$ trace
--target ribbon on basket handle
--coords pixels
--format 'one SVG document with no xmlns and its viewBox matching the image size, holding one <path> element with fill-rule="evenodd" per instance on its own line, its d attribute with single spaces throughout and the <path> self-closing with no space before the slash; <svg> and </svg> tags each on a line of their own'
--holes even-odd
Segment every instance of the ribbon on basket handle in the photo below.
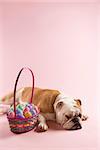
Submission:
<svg viewBox="0 0 100 150">
<path fill-rule="evenodd" d="M 15 83 L 14 92 L 14 107 L 15 117 L 16 119 L 16 90 L 19 78 L 23 70 L 25 70 L 25 69 L 30 71 L 32 75 L 32 92 L 30 102 L 31 104 L 32 102 L 34 89 L 34 75 L 31 69 L 27 67 L 25 67 L 21 69 L 18 75 Z"/>
</svg>

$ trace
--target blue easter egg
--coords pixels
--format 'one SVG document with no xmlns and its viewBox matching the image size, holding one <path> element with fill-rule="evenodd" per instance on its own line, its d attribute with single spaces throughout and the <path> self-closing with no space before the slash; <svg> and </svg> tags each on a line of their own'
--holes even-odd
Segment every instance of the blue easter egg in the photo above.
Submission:
<svg viewBox="0 0 100 150">
<path fill-rule="evenodd" d="M 23 111 L 19 109 L 17 109 L 16 111 L 16 115 L 17 114 L 23 115 Z"/>
<path fill-rule="evenodd" d="M 22 114 L 18 113 L 20 114 L 16 114 L 17 118 L 25 118 Z"/>
<path fill-rule="evenodd" d="M 35 117 L 36 113 L 35 109 L 31 109 L 30 111 L 32 114 L 33 117 L 34 115 Z"/>
</svg>

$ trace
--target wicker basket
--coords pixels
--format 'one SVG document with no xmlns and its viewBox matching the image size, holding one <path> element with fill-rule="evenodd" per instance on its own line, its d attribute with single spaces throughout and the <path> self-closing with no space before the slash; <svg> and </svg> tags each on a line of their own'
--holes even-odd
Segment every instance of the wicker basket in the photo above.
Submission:
<svg viewBox="0 0 100 150">
<path fill-rule="evenodd" d="M 17 118 L 16 113 L 16 103 L 15 105 L 16 99 L 16 89 L 19 77 L 21 73 L 24 69 L 27 69 L 31 72 L 33 81 L 32 88 L 32 93 L 31 98 L 29 104 L 32 104 L 33 95 L 34 87 L 34 76 L 32 70 L 29 68 L 22 68 L 19 73 L 16 80 L 14 90 L 14 109 L 15 117 L 13 118 L 8 117 L 8 114 L 7 117 L 9 122 L 10 130 L 14 133 L 18 133 L 16 134 L 23 133 L 27 132 L 31 130 L 37 125 L 38 121 L 37 122 L 38 118 L 38 111 L 36 115 L 31 117 L 32 118 Z"/>
</svg>

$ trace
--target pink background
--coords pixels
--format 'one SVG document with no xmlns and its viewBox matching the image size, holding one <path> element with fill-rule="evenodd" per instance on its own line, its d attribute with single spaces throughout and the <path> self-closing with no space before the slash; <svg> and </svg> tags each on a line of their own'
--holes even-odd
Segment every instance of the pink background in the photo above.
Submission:
<svg viewBox="0 0 100 150">
<path fill-rule="evenodd" d="M 23 66 L 27 66 L 31 67 L 34 72 L 35 76 L 35 85 L 44 88 L 52 88 L 60 90 L 66 93 L 66 94 L 78 97 L 82 100 L 85 107 L 86 111 L 90 118 L 84 125 L 83 130 L 74 133 L 70 132 L 60 131 L 55 131 L 51 130 L 46 133 L 40 134 L 35 134 L 35 137 L 32 132 L 28 133 L 26 138 L 24 135 L 20 135 L 22 142 L 19 142 L 19 137 L 15 136 L 14 137 L 12 133 L 8 138 L 9 129 L 4 117 L 2 118 L 0 123 L 5 122 L 1 126 L 1 147 L 5 149 L 4 145 L 5 139 L 7 142 L 7 146 L 11 148 L 11 143 L 14 139 L 18 143 L 20 143 L 17 148 L 28 147 L 27 142 L 32 145 L 29 147 L 36 147 L 37 149 L 52 148 L 57 148 L 62 149 L 66 148 L 81 149 L 93 149 L 97 150 L 98 146 L 98 142 L 100 138 L 98 133 L 100 133 L 98 127 L 100 123 L 97 119 L 98 116 L 97 103 L 99 104 L 99 92 L 100 82 L 99 77 L 100 73 L 99 68 L 99 50 L 100 46 L 99 42 L 100 36 L 100 20 L 100 6 L 99 1 L 93 0 L 70 0 L 72 1 L 65 0 L 61 1 L 59 0 L 52 1 L 32 0 L 24 2 L 24 0 L 14 3 L 8 0 L 6 0 L 5 3 L 1 1 L 0 6 L 0 71 L 0 92 L 1 98 L 6 93 L 13 90 L 14 82 L 16 78 L 17 73 Z M 22 83 L 20 80 L 19 87 L 21 84 L 30 85 L 31 83 L 29 74 L 25 74 L 24 72 L 24 80 L 22 77 Z M 5 123 L 7 130 L 5 130 L 3 126 Z M 13 143 L 12 147 L 15 147 L 16 144 Z M 29 141 L 30 136 L 33 136 L 30 140 Z M 23 142 L 26 141 L 24 146 Z"/>
</svg>

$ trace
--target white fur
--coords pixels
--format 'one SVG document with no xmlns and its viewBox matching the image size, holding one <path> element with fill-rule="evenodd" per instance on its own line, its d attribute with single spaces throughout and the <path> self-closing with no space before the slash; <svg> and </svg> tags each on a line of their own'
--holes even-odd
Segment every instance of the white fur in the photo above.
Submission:
<svg viewBox="0 0 100 150">
<path fill-rule="evenodd" d="M 62 125 L 64 128 L 69 129 L 75 124 L 72 122 L 72 120 L 74 116 L 78 116 L 80 112 L 80 109 L 78 107 L 74 107 L 78 105 L 77 104 L 73 97 L 68 96 L 61 94 L 56 98 L 56 100 L 54 104 L 54 108 L 56 115 L 56 122 Z M 63 105 L 61 109 L 59 109 L 58 110 L 57 105 L 59 102 L 63 102 Z M 66 115 L 70 117 L 70 119 L 66 118 Z"/>
<path fill-rule="evenodd" d="M 58 95 L 55 101 L 54 106 L 54 113 L 42 113 L 40 114 L 44 117 L 41 117 L 42 129 L 42 131 L 45 131 L 45 126 L 47 126 L 46 121 L 46 120 L 50 120 L 55 121 L 61 125 L 63 126 L 63 128 L 67 129 L 71 129 L 71 128 L 74 124 L 72 120 L 76 114 L 78 117 L 79 112 L 80 114 L 80 109 L 76 108 L 78 107 L 73 107 L 76 106 L 76 102 L 73 97 L 68 96 L 61 94 L 59 95 Z M 63 105 L 61 109 L 60 110 L 56 107 L 59 102 L 63 102 Z M 67 116 L 71 115 L 70 119 L 68 119 L 64 116 L 67 115 L 69 115 Z M 39 125 L 38 128 L 39 130 Z"/>
</svg>

